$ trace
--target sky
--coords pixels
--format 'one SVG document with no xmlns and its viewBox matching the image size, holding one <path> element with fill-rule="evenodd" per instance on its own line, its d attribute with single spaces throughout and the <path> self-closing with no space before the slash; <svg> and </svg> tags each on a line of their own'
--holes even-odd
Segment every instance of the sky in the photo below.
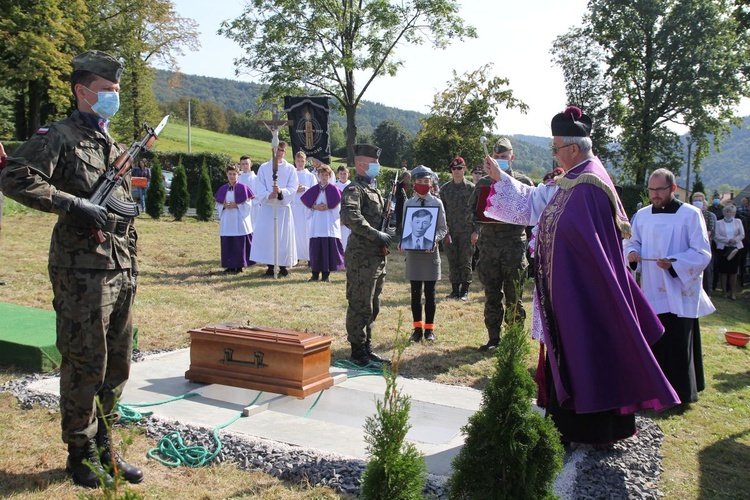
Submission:
<svg viewBox="0 0 750 500">
<path fill-rule="evenodd" d="M 428 44 L 417 46 L 402 45 L 396 49 L 396 56 L 405 63 L 395 77 L 378 77 L 363 96 L 366 100 L 397 108 L 428 113 L 435 94 L 445 89 L 453 77 L 453 69 L 459 75 L 473 71 L 488 63 L 493 63 L 492 75 L 507 79 L 515 96 L 530 107 L 526 115 L 514 110 L 502 110 L 497 117 L 494 132 L 500 134 L 524 134 L 546 137 L 550 135 L 549 123 L 552 117 L 566 107 L 564 81 L 561 69 L 551 63 L 550 49 L 555 38 L 580 24 L 588 0 L 529 0 L 525 2 L 473 0 L 459 0 L 461 18 L 477 29 L 477 38 L 465 41 L 455 41 L 445 50 L 434 49 Z M 178 60 L 182 73 L 246 81 L 255 81 L 247 75 L 235 76 L 234 59 L 243 54 L 237 43 L 216 34 L 222 20 L 235 19 L 244 11 L 244 0 L 172 0 L 179 15 L 198 21 L 202 47 L 199 51 L 187 53 Z"/>
</svg>

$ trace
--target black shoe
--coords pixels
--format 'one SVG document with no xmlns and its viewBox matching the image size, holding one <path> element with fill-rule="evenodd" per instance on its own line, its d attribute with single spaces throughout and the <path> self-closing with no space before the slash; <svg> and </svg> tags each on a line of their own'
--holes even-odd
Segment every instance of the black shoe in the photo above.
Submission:
<svg viewBox="0 0 750 500">
<path fill-rule="evenodd" d="M 99 458 L 102 465 L 110 474 L 114 475 L 116 470 L 127 482 L 135 484 L 140 483 L 143 479 L 143 473 L 139 468 L 129 465 L 121 458 L 117 452 L 112 452 L 112 448 L 109 434 L 103 419 L 99 418 L 96 439 L 96 444 L 100 452 Z"/>
<path fill-rule="evenodd" d="M 364 346 L 352 346 L 350 361 L 356 365 L 361 367 L 365 367 L 369 365 L 371 361 L 369 355 Z"/>
<path fill-rule="evenodd" d="M 430 342 L 434 342 L 436 339 L 434 333 L 434 331 L 430 329 L 426 329 L 424 332 L 424 340 Z"/>
<path fill-rule="evenodd" d="M 307 280 L 310 282 L 318 281 L 319 279 L 319 275 L 316 273 L 315 273 Z"/>
<path fill-rule="evenodd" d="M 468 297 L 469 283 L 462 283 L 460 289 L 460 291 L 458 295 L 459 300 L 466 301 L 468 301 Z"/>
<path fill-rule="evenodd" d="M 419 327 L 415 327 L 413 332 L 409 339 L 410 342 L 419 342 L 422 340 L 423 336 L 423 329 Z"/>
<path fill-rule="evenodd" d="M 370 361 L 375 363 L 386 364 L 390 365 L 392 361 L 388 358 L 385 358 L 378 355 L 374 352 L 369 341 L 365 345 L 365 351 L 366 351 Z"/>
<path fill-rule="evenodd" d="M 117 452 L 114 452 L 114 462 L 116 465 L 116 469 L 128 483 L 137 484 L 143 481 L 143 472 L 138 468 L 127 463 L 121 458 Z M 114 473 L 114 468 L 112 464 L 111 455 L 109 450 L 106 449 L 102 451 L 101 458 L 101 463 L 106 469 L 112 473 Z"/>
<path fill-rule="evenodd" d="M 287 277 L 289 273 L 286 267 L 280 266 L 279 275 L 283 277 Z"/>
<path fill-rule="evenodd" d="M 496 349 L 500 342 L 500 338 L 490 338 L 487 344 L 484 345 L 479 348 L 480 351 L 492 351 Z"/>
<path fill-rule="evenodd" d="M 274 270 L 273 266 L 268 266 L 268 268 L 266 272 L 264 274 L 265 277 L 273 277 L 274 275 Z"/>
<path fill-rule="evenodd" d="M 69 454 L 66 465 L 66 472 L 70 474 L 75 484 L 88 488 L 97 488 L 101 487 L 103 482 L 105 487 L 111 487 L 115 484 L 112 478 L 103 467 L 96 449 L 96 442 L 92 439 L 86 443 L 83 447 L 78 447 L 68 444 L 68 450 Z M 83 461 L 90 462 L 90 466 Z"/>
<path fill-rule="evenodd" d="M 321 281 L 324 282 L 329 282 L 329 278 L 330 272 L 323 272 L 322 275 Z"/>
<path fill-rule="evenodd" d="M 458 299 L 459 297 L 459 284 L 457 283 L 452 283 L 452 292 L 445 297 L 448 299 Z"/>
</svg>

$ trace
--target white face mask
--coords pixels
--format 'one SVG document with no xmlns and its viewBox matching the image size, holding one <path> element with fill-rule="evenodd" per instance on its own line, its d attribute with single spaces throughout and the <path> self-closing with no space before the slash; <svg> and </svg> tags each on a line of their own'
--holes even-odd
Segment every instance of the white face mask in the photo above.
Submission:
<svg viewBox="0 0 750 500">
<path fill-rule="evenodd" d="M 699 209 L 703 207 L 703 201 L 701 201 L 695 200 L 697 201 L 693 201 L 692 203 L 695 207 L 699 208 Z"/>
</svg>

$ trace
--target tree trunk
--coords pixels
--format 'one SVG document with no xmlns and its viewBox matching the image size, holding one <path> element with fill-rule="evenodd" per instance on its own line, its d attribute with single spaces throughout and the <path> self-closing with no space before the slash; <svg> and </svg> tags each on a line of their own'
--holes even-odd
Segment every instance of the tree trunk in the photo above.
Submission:
<svg viewBox="0 0 750 500">
<path fill-rule="evenodd" d="M 37 80 L 29 81 L 28 90 L 28 126 L 26 138 L 31 137 L 40 126 L 41 100 L 41 83 Z"/>
<path fill-rule="evenodd" d="M 131 76 L 131 94 L 133 110 L 133 123 L 132 121 L 133 129 L 133 140 L 137 141 L 141 132 L 140 107 L 140 92 L 139 87 L 140 77 L 138 65 L 134 65 L 134 70 Z"/>
<path fill-rule="evenodd" d="M 27 133 L 28 130 L 27 125 L 26 113 L 25 96 L 25 92 L 19 92 L 16 97 L 15 110 L 15 138 L 18 140 L 25 140 L 28 138 Z"/>
<path fill-rule="evenodd" d="M 345 108 L 347 123 L 346 135 L 347 157 L 347 163 L 350 168 L 355 166 L 354 161 L 353 145 L 356 143 L 357 136 L 356 115 L 356 104 L 347 104 Z"/>
</svg>

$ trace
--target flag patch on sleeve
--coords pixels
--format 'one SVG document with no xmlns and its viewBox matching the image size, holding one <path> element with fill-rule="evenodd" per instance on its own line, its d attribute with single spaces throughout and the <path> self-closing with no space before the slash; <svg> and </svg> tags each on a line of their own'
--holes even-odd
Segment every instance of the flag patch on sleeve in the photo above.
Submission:
<svg viewBox="0 0 750 500">
<path fill-rule="evenodd" d="M 49 129 L 49 127 L 40 127 L 36 132 L 36 134 L 41 135 L 45 135 L 48 133 Z"/>
</svg>

